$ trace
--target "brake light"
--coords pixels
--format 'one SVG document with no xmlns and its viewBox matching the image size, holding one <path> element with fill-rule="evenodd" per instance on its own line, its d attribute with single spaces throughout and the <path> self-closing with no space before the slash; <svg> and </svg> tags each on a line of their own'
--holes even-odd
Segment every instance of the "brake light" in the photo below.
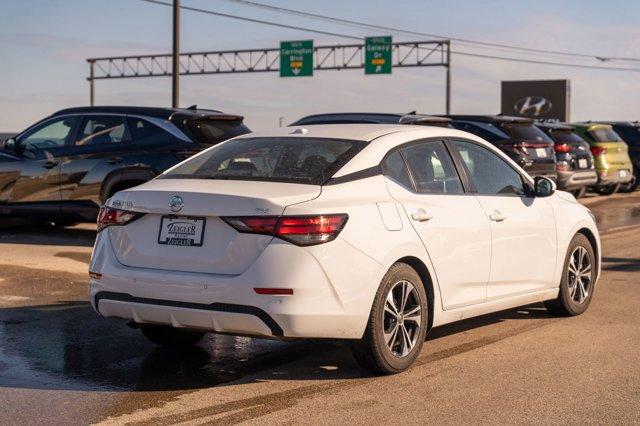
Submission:
<svg viewBox="0 0 640 426">
<path fill-rule="evenodd" d="M 590 150 L 593 156 L 595 156 L 604 155 L 606 152 L 606 147 L 602 146 L 598 146 L 596 147 L 590 147 Z"/>
<path fill-rule="evenodd" d="M 239 232 L 272 235 L 279 238 L 300 246 L 307 246 L 325 243 L 334 240 L 343 228 L 348 218 L 347 214 L 331 214 L 327 215 L 302 216 L 260 217 L 253 216 L 245 217 L 224 217 L 220 218 Z"/>
<path fill-rule="evenodd" d="M 136 212 L 127 211 L 104 206 L 100 210 L 97 221 L 97 231 L 98 233 L 109 226 L 122 226 L 127 224 L 142 216 L 143 214 Z"/>
<path fill-rule="evenodd" d="M 554 147 L 555 152 L 560 153 L 569 153 L 571 150 L 571 146 L 566 144 L 555 144 Z"/>
</svg>

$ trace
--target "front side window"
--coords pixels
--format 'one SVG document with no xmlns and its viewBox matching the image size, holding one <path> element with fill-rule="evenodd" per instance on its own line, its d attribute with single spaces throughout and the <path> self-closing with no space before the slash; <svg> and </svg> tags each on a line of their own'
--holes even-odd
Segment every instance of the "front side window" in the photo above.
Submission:
<svg viewBox="0 0 640 426">
<path fill-rule="evenodd" d="M 123 142 L 125 139 L 125 134 L 126 130 L 124 117 L 120 116 L 106 116 L 86 117 L 81 127 L 79 136 L 75 144 L 80 146 L 85 145 L 111 144 Z"/>
<path fill-rule="evenodd" d="M 443 142 L 439 141 L 428 141 L 402 148 L 402 152 L 407 161 L 411 175 L 415 183 L 417 191 L 423 193 L 438 193 L 459 194 L 464 192 L 461 182 L 452 160 Z"/>
<path fill-rule="evenodd" d="M 162 176 L 162 178 L 255 180 L 264 181 L 287 182 L 318 185 L 323 183 L 365 146 L 365 142 L 348 140 L 313 138 L 285 138 L 250 138 L 233 140 L 213 147 L 194 157 Z"/>
<path fill-rule="evenodd" d="M 468 171 L 469 177 L 475 185 L 478 194 L 483 195 L 499 195 L 522 196 L 526 195 L 525 187 L 522 179 L 519 173 L 506 162 L 496 154 L 485 148 L 474 143 L 462 141 L 454 141 L 454 145 L 461 157 Z"/>
<path fill-rule="evenodd" d="M 66 117 L 53 120 L 35 129 L 19 140 L 22 149 L 33 150 L 52 148 L 64 146 L 69 138 L 72 130 L 76 127 L 78 117 Z"/>
</svg>

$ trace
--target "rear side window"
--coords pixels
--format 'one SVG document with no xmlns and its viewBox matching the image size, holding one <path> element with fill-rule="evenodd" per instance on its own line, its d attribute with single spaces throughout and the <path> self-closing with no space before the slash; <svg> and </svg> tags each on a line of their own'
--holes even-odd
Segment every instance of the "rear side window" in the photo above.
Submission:
<svg viewBox="0 0 640 426">
<path fill-rule="evenodd" d="M 195 142 L 205 144 L 213 145 L 234 137 L 251 132 L 239 119 L 230 120 L 200 119 L 198 120 L 188 120 L 185 125 L 189 133 Z"/>
<path fill-rule="evenodd" d="M 478 194 L 483 195 L 499 195 L 524 196 L 526 193 L 523 181 L 519 173 L 515 170 L 501 158 L 494 153 L 485 148 L 471 142 L 459 141 L 454 141 L 454 145 L 461 157 L 468 171 L 469 176 L 475 185 Z"/>
<path fill-rule="evenodd" d="M 159 136 L 163 134 L 164 130 L 146 120 L 139 118 L 133 118 L 129 117 L 129 125 L 133 140 L 139 140 Z"/>
<path fill-rule="evenodd" d="M 196 156 L 162 176 L 162 178 L 221 179 L 287 182 L 320 185 L 328 179 L 366 145 L 366 142 L 348 140 L 313 138 L 248 138 L 231 141 L 211 148 Z"/>
<path fill-rule="evenodd" d="M 387 177 L 388 176 L 396 181 L 406 188 L 413 191 L 413 186 L 411 182 L 406 164 L 399 151 L 395 151 L 388 155 L 383 165 L 384 173 Z"/>
<path fill-rule="evenodd" d="M 415 183 L 417 191 L 423 193 L 436 193 L 459 194 L 464 193 L 461 182 L 451 158 L 443 142 L 437 141 L 428 141 L 402 148 L 402 152 L 407 161 L 411 175 Z"/>
<path fill-rule="evenodd" d="M 123 116 L 114 116 L 106 115 L 104 116 L 98 116 L 88 117 L 84 119 L 80 129 L 80 133 L 75 145 L 86 145 L 109 144 L 120 143 L 128 139 L 126 132 L 125 120 Z"/>
</svg>

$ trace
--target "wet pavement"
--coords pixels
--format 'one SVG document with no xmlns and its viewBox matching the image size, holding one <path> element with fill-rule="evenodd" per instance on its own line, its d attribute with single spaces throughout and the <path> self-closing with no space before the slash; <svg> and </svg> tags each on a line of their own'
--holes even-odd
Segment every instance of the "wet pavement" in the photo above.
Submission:
<svg viewBox="0 0 640 426">
<path fill-rule="evenodd" d="M 337 392 L 345 392 L 352 388 L 373 388 L 392 379 L 370 377 L 357 367 L 344 343 L 329 341 L 307 341 L 285 342 L 209 334 L 197 347 L 179 351 L 158 348 L 120 320 L 104 319 L 95 314 L 86 299 L 86 271 L 95 232 L 90 224 L 62 230 L 45 227 L 6 227 L 0 230 L 0 407 L 0 424 L 33 423 L 91 423 L 117 415 L 115 422 L 155 420 L 165 408 L 169 410 L 159 423 L 186 421 L 231 423 L 267 416 L 275 421 L 292 421 L 291 417 L 275 418 L 272 413 L 286 413 L 316 398 L 333 414 L 347 409 L 334 400 L 334 405 L 324 400 Z M 442 363 L 512 338 L 521 339 L 538 329 L 563 326 L 540 307 L 534 306 L 490 315 L 435 329 L 415 369 L 436 368 Z M 596 215 L 601 231 L 613 233 L 608 237 L 603 258 L 606 273 L 617 286 L 612 287 L 615 296 L 625 297 L 631 303 L 638 304 L 638 293 L 623 295 L 615 294 L 638 280 L 640 254 L 630 255 L 638 239 L 629 237 L 640 223 L 640 193 L 589 198 L 583 201 Z M 347 408 L 366 409 L 376 400 L 376 395 L 354 390 L 358 403 Z M 637 392 L 632 402 L 640 402 L 640 388 L 636 387 Z M 446 366 L 458 372 L 465 366 Z M 637 369 L 625 373 L 637 375 Z"/>
</svg>

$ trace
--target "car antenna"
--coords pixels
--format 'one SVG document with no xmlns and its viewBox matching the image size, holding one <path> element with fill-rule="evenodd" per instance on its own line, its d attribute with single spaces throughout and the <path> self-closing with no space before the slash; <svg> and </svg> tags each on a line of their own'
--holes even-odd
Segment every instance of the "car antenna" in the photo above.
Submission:
<svg viewBox="0 0 640 426">
<path fill-rule="evenodd" d="M 190 110 L 195 110 L 197 109 L 197 105 L 195 104 L 193 105 L 192 105 L 185 109 Z"/>
<path fill-rule="evenodd" d="M 417 110 L 414 110 L 409 112 L 405 115 L 415 115 L 417 114 Z"/>
</svg>

